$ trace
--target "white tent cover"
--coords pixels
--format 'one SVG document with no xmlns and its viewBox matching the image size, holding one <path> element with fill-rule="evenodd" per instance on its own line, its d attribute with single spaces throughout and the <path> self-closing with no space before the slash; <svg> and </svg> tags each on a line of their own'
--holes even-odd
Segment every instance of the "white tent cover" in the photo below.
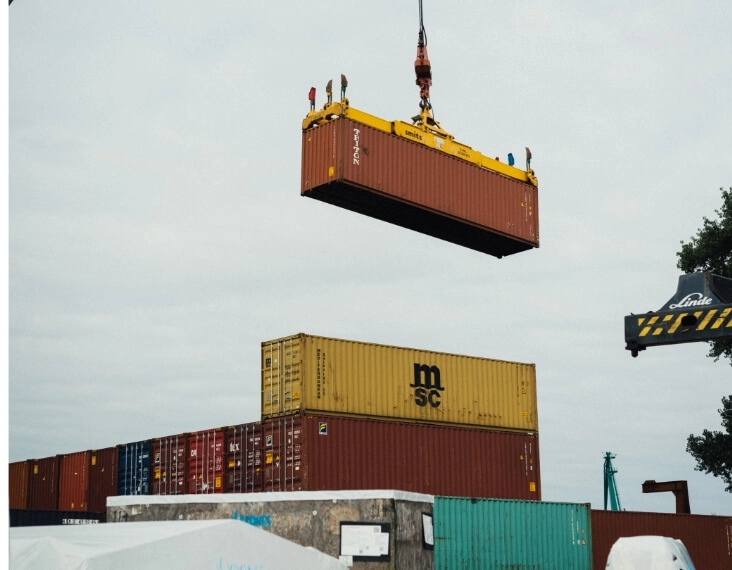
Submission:
<svg viewBox="0 0 732 570">
<path fill-rule="evenodd" d="M 9 535 L 10 568 L 14 570 L 48 568 L 63 570 L 113 570 L 122 569 L 149 570 L 164 568 L 226 570 L 282 570 L 303 569 L 342 570 L 348 567 L 335 558 L 314 549 L 304 547 L 241 521 L 231 520 L 202 520 L 198 521 L 179 521 L 112 523 L 89 525 L 22 527 L 11 528 Z"/>
<path fill-rule="evenodd" d="M 680 540 L 661 536 L 636 536 L 619 538 L 612 547 L 607 560 L 606 570 L 696 570 L 685 546 Z"/>
</svg>

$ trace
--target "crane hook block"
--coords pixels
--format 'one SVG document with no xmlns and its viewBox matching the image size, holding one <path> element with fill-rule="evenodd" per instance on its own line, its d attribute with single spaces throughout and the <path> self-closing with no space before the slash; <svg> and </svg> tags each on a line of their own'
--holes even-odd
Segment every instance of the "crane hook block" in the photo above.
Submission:
<svg viewBox="0 0 732 570">
<path fill-rule="evenodd" d="M 429 98 L 429 88 L 432 84 L 432 80 L 431 67 L 427 52 L 427 48 L 423 40 L 422 32 L 420 34 L 417 49 L 417 56 L 415 62 L 416 84 L 420 89 L 420 96 L 422 100 L 427 101 Z"/>
</svg>

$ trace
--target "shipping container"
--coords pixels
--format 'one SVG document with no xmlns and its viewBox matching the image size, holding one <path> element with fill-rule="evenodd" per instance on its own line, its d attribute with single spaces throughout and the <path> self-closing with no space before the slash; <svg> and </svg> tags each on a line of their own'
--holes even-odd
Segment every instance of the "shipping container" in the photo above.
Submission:
<svg viewBox="0 0 732 570">
<path fill-rule="evenodd" d="M 618 538 L 645 535 L 657 535 L 682 540 L 697 570 L 712 570 L 732 568 L 732 517 L 703 515 L 618 511 L 592 510 L 593 550 L 594 570 L 601 570 L 605 568 L 610 549 Z"/>
<path fill-rule="evenodd" d="M 118 495 L 150 495 L 151 471 L 150 467 L 151 461 L 151 440 L 146 440 L 118 445 Z"/>
<path fill-rule="evenodd" d="M 90 452 L 84 451 L 60 456 L 58 509 L 62 511 L 88 511 L 89 472 L 90 460 Z"/>
<path fill-rule="evenodd" d="M 312 547 L 333 557 L 350 556 L 353 560 L 349 567 L 353 570 L 431 570 L 433 556 L 432 545 L 432 496 L 391 490 L 314 492 L 201 495 L 190 495 L 110 498 L 106 521 L 112 523 L 135 523 L 147 521 L 236 519 L 258 527 L 306 547 Z M 291 568 L 298 568 L 297 562 L 293 561 Z"/>
<path fill-rule="evenodd" d="M 395 489 L 424 494 L 540 500 L 541 496 L 538 439 L 534 434 L 459 427 L 333 416 L 289 416 L 264 421 L 255 429 L 261 429 L 262 469 L 255 468 L 253 491 L 300 491 L 378 489 Z"/>
<path fill-rule="evenodd" d="M 187 490 L 187 475 L 186 462 L 189 454 L 188 445 L 188 433 L 152 439 L 152 456 L 153 474 L 151 494 L 156 495 L 164 495 L 185 494 Z"/>
<path fill-rule="evenodd" d="M 580 504 L 445 497 L 434 497 L 434 570 L 452 570 L 460 568 L 475 570 L 501 568 L 520 570 L 550 569 L 555 570 L 592 570 L 592 531 L 589 505 Z"/>
<path fill-rule="evenodd" d="M 312 413 L 387 418 L 524 431 L 538 431 L 535 365 L 323 337 L 300 334 L 261 343 L 262 419 L 299 413 Z"/>
<path fill-rule="evenodd" d="M 263 448 L 263 441 L 262 426 L 259 421 L 225 428 L 225 470 L 224 493 L 250 493 L 262 488 Z"/>
<path fill-rule="evenodd" d="M 9 464 L 9 509 L 27 509 L 29 501 L 29 491 L 30 485 L 31 463 L 28 459 L 23 461 L 13 462 Z"/>
<path fill-rule="evenodd" d="M 59 490 L 58 486 L 59 478 L 59 456 L 54 456 L 41 459 L 37 459 L 31 460 L 30 491 L 28 508 L 36 510 L 54 510 L 58 509 L 58 504 Z"/>
<path fill-rule="evenodd" d="M 222 427 L 217 429 L 205 430 L 191 433 L 188 437 L 188 445 L 189 453 L 187 465 L 188 494 L 224 493 L 224 431 Z"/>
<path fill-rule="evenodd" d="M 446 153 L 343 117 L 302 132 L 301 195 L 309 197 L 456 244 L 498 257 L 525 251 L 539 246 L 538 205 L 538 190 L 536 186 L 492 171 Z"/>
<path fill-rule="evenodd" d="M 116 495 L 118 491 L 117 476 L 118 478 L 118 451 L 117 447 L 110 447 L 102 449 L 90 451 L 89 482 L 89 495 L 88 499 L 89 507 L 89 511 L 96 512 L 106 512 L 106 501 L 107 497 Z"/>
<path fill-rule="evenodd" d="M 106 512 L 69 511 L 55 510 L 50 510 L 10 509 L 9 518 L 9 526 L 14 527 L 37 526 L 94 524 L 105 522 L 106 518 Z"/>
</svg>

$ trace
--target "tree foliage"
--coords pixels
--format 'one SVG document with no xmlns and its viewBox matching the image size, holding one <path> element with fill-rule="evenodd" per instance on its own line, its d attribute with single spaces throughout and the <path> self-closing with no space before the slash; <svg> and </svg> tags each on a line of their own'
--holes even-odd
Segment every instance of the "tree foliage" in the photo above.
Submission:
<svg viewBox="0 0 732 570">
<path fill-rule="evenodd" d="M 722 425 L 725 431 L 710 431 L 705 429 L 700 436 L 689 435 L 687 442 L 687 451 L 697 460 L 696 470 L 705 472 L 721 478 L 727 484 L 725 491 L 732 493 L 732 395 L 722 398 L 723 408 L 718 410 L 722 418 Z"/>
<path fill-rule="evenodd" d="M 703 217 L 703 227 L 699 229 L 697 235 L 691 238 L 688 243 L 681 241 L 681 250 L 677 252 L 678 260 L 677 267 L 686 273 L 708 271 L 725 277 L 732 278 L 732 188 L 727 190 L 721 189 L 723 201 L 721 208 L 715 212 L 719 218 L 714 220 Z M 717 360 L 721 357 L 729 359 L 732 366 L 732 340 L 728 339 L 710 341 L 709 356 Z"/>
</svg>

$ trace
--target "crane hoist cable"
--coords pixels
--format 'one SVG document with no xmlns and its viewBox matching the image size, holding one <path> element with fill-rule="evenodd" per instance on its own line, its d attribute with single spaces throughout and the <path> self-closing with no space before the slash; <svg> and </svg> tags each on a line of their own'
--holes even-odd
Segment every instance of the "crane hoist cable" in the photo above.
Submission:
<svg viewBox="0 0 732 570">
<path fill-rule="evenodd" d="M 423 11 L 422 0 L 419 0 L 419 28 L 417 50 L 417 56 L 415 62 L 416 84 L 420 89 L 420 108 L 423 112 L 431 109 L 429 88 L 432 84 L 431 66 L 428 58 L 427 49 L 427 36 L 423 21 Z"/>
</svg>

